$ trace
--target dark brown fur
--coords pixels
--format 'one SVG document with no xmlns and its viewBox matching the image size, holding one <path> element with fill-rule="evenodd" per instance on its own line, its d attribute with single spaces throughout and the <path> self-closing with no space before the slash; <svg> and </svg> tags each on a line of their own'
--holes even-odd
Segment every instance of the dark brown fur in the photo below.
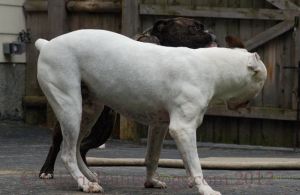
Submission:
<svg viewBox="0 0 300 195">
<path fill-rule="evenodd" d="M 245 48 L 244 44 L 242 42 L 239 38 L 229 35 L 225 37 L 225 41 L 226 41 L 228 49 L 229 48 Z"/>
</svg>

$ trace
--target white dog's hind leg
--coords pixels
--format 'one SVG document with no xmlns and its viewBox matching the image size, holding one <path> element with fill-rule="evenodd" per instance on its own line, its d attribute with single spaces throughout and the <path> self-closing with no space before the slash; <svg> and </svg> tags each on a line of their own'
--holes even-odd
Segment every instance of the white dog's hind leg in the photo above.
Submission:
<svg viewBox="0 0 300 195">
<path fill-rule="evenodd" d="M 80 84 L 80 80 L 70 79 L 71 78 L 78 78 L 77 75 L 70 75 L 73 72 L 69 71 L 69 76 L 68 78 L 55 79 L 57 78 L 51 74 L 51 69 L 49 73 L 49 71 L 45 71 L 41 69 L 38 74 L 39 83 L 49 102 L 52 107 L 61 126 L 63 138 L 62 151 L 62 159 L 66 167 L 72 176 L 77 182 L 79 188 L 86 192 L 102 192 L 103 190 L 101 186 L 96 182 L 92 182 L 85 177 L 78 167 L 78 163 L 76 155 L 77 151 L 77 144 L 80 132 L 80 127 L 82 108 L 81 101 Z M 55 64 L 48 65 L 44 64 L 39 64 L 40 67 L 48 67 L 52 68 Z"/>
<path fill-rule="evenodd" d="M 83 99 L 83 108 L 81 124 L 81 130 L 78 141 L 77 146 L 77 158 L 79 167 L 82 172 L 89 180 L 94 182 L 98 182 L 98 176 L 89 169 L 84 162 L 80 153 L 80 146 L 83 139 L 90 134 L 92 128 L 95 123 L 100 116 L 101 113 L 103 109 L 104 105 L 99 103 L 99 101 L 90 94 L 89 95 L 86 99 Z M 99 131 L 101 130 L 100 128 Z"/>
<path fill-rule="evenodd" d="M 150 125 L 148 129 L 148 130 L 147 151 L 145 160 L 147 171 L 146 180 L 144 186 L 147 188 L 165 188 L 167 187 L 166 183 L 160 181 L 154 178 L 156 169 L 157 169 L 161 150 L 163 142 L 164 139 L 168 130 L 168 129 L 167 125 Z"/>
<path fill-rule="evenodd" d="M 181 109 L 180 111 L 171 114 L 170 124 L 169 129 L 170 134 L 175 141 L 184 163 L 187 173 L 190 174 L 190 178 L 192 182 L 190 186 L 196 185 L 200 194 L 203 195 L 220 195 L 220 192 L 214 191 L 204 180 L 202 171 L 197 151 L 196 136 L 196 129 L 198 126 L 198 124 L 202 122 L 203 114 L 199 117 L 187 117 L 186 112 L 184 115 Z"/>
</svg>

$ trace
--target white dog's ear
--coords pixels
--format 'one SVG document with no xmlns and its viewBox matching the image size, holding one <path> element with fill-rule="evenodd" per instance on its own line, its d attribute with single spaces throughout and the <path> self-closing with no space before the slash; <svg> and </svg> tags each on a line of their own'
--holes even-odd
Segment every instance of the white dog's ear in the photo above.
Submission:
<svg viewBox="0 0 300 195">
<path fill-rule="evenodd" d="M 261 59 L 258 53 L 256 52 L 253 53 L 253 54 L 258 62 L 259 61 L 261 60 Z"/>
<path fill-rule="evenodd" d="M 252 56 L 249 57 L 248 68 L 249 70 L 254 72 L 254 74 L 258 73 L 261 70 L 259 66 L 260 57 L 256 52 L 250 55 Z"/>
</svg>

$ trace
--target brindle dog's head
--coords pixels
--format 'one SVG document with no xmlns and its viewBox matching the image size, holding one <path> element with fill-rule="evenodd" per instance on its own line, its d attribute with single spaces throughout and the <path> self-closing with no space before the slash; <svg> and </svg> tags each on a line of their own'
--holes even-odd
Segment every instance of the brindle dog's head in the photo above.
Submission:
<svg viewBox="0 0 300 195">
<path fill-rule="evenodd" d="M 165 19 L 159 20 L 154 24 L 152 28 L 135 38 L 143 42 L 149 42 L 158 44 L 166 46 L 177 47 L 181 47 L 198 48 L 209 47 L 215 44 L 216 36 L 208 32 L 200 21 L 193 19 L 179 17 L 177 18 Z"/>
</svg>

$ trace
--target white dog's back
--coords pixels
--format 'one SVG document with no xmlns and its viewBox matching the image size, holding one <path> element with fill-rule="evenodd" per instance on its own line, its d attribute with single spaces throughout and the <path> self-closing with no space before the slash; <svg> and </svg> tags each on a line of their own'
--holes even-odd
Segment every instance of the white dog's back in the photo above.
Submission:
<svg viewBox="0 0 300 195">
<path fill-rule="evenodd" d="M 80 83 L 79 78 L 83 80 L 93 92 L 95 92 L 101 101 L 110 106 L 125 114 L 129 112 L 133 115 L 161 112 L 167 112 L 169 102 L 185 91 L 192 96 L 203 91 L 208 95 L 214 93 L 216 77 L 219 77 L 226 72 L 228 78 L 223 79 L 230 79 L 230 74 L 234 74 L 234 80 L 228 85 L 232 85 L 237 80 L 242 80 L 247 72 L 247 61 L 250 53 L 241 50 L 237 50 L 222 48 L 212 48 L 198 49 L 163 47 L 148 43 L 143 43 L 135 41 L 117 33 L 101 30 L 79 30 L 64 35 L 54 39 L 49 42 L 39 39 L 36 43 L 37 48 L 41 50 L 38 69 L 38 77 L 44 79 L 50 75 L 40 75 L 40 73 L 56 72 L 56 75 L 51 75 L 51 80 L 67 80 L 73 83 L 74 87 L 80 87 Z M 240 72 L 240 77 L 236 75 L 236 71 Z M 46 69 L 56 69 L 51 71 Z M 183 89 L 183 82 L 185 89 Z"/>
</svg>

